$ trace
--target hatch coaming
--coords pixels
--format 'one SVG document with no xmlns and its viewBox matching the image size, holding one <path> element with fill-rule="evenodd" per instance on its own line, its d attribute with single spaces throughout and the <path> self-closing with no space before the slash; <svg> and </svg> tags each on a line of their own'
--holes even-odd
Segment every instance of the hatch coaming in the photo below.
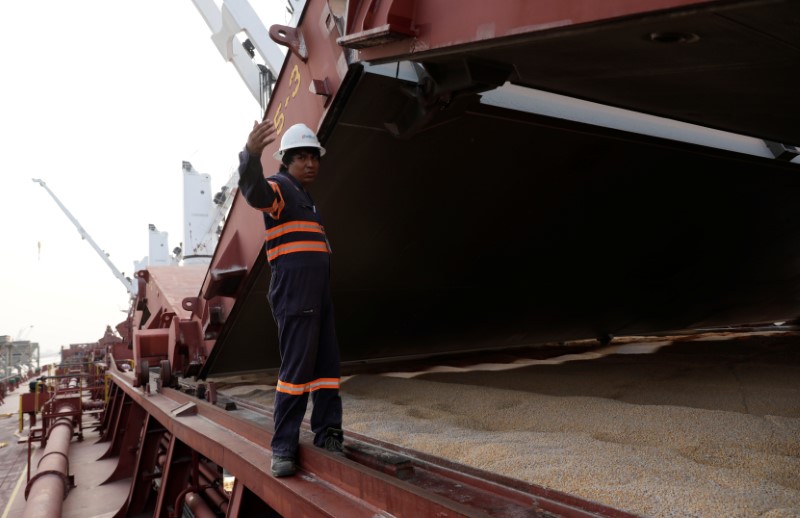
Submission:
<svg viewBox="0 0 800 518">
<path fill-rule="evenodd" d="M 800 275 L 796 261 L 800 218 L 789 194 L 799 187 L 795 164 L 483 104 L 480 93 L 504 84 L 550 90 L 763 137 L 795 138 L 794 127 L 776 110 L 761 111 L 761 123 L 743 128 L 744 115 L 724 112 L 726 106 L 754 109 L 756 99 L 740 99 L 763 83 L 771 86 L 773 107 L 786 100 L 782 81 L 793 49 L 778 38 L 786 53 L 764 61 L 775 68 L 747 84 L 731 86 L 725 75 L 736 70 L 735 58 L 716 47 L 695 56 L 718 82 L 680 79 L 681 70 L 698 72 L 655 41 L 624 41 L 687 22 L 731 26 L 731 9 L 753 13 L 754 23 L 783 25 L 774 17 L 796 4 L 789 2 L 715 2 L 705 11 L 698 9 L 525 34 L 475 44 L 446 46 L 417 53 L 417 81 L 386 75 L 352 61 L 346 78 L 338 74 L 332 103 L 312 89 L 310 80 L 319 77 L 310 56 L 306 64 L 290 53 L 267 117 L 283 116 L 283 123 L 319 121 L 320 135 L 328 151 L 313 191 L 333 246 L 333 289 L 343 361 L 517 345 L 618 334 L 642 333 L 704 326 L 795 318 Z M 215 258 L 225 257 L 225 237 L 238 240 L 248 272 L 202 374 L 276 367 L 279 363 L 274 326 L 265 297 L 270 275 L 262 253 L 260 215 L 237 199 Z M 409 58 L 390 54 L 400 43 L 392 43 L 378 61 Z M 304 98 L 287 98 L 281 86 L 289 84 Z M 764 68 L 743 61 L 740 73 Z M 306 83 L 291 79 L 295 65 Z M 662 57 L 654 61 L 643 54 L 652 51 Z M 433 84 L 419 82 L 426 73 Z M 265 158 L 265 171 L 275 164 Z M 615 48 L 630 49 L 624 57 Z"/>
</svg>

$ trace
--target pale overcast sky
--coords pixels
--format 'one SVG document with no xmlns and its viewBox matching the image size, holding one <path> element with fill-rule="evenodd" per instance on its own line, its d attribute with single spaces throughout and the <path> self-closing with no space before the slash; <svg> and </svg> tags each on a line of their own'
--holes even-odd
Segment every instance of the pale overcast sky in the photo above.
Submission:
<svg viewBox="0 0 800 518">
<path fill-rule="evenodd" d="M 182 160 L 190 161 L 198 172 L 210 174 L 214 193 L 227 182 L 259 107 L 230 63 L 225 62 L 210 39 L 212 34 L 191 0 L 79 1 L 47 0 L 34 2 L 5 2 L 1 10 L 4 28 L 0 33 L 2 68 L 0 79 L 0 188 L 5 200 L 0 204 L 3 240 L 0 262 L 0 334 L 39 342 L 42 355 L 55 352 L 63 345 L 97 341 L 108 325 L 115 326 L 125 319 L 129 297 L 123 285 L 46 192 L 31 178 L 42 178 L 120 270 L 131 277 L 134 263 L 148 254 L 148 223 L 168 232 L 170 250 L 182 242 Z M 284 0 L 250 0 L 267 25 L 287 23 Z"/>
</svg>

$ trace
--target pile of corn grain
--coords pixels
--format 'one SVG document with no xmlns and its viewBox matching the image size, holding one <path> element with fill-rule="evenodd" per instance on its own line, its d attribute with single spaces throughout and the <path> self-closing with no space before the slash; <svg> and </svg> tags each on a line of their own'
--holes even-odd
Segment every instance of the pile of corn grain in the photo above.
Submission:
<svg viewBox="0 0 800 518">
<path fill-rule="evenodd" d="M 343 382 L 345 429 L 571 494 L 637 514 L 662 517 L 800 517 L 800 339 L 793 337 L 752 337 L 738 340 L 681 342 L 664 347 L 653 354 L 597 354 L 563 363 L 533 364 L 512 370 L 494 370 L 488 365 L 474 371 L 428 373 L 412 377 L 357 375 Z"/>
</svg>

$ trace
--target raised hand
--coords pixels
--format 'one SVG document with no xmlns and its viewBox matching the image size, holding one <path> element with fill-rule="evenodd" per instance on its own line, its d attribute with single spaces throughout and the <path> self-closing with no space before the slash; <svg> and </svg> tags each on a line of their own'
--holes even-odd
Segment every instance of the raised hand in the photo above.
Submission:
<svg viewBox="0 0 800 518">
<path fill-rule="evenodd" d="M 267 146 L 276 140 L 274 125 L 270 119 L 266 121 L 258 122 L 254 121 L 253 127 L 247 139 L 246 148 L 247 152 L 252 155 L 260 155 Z"/>
</svg>

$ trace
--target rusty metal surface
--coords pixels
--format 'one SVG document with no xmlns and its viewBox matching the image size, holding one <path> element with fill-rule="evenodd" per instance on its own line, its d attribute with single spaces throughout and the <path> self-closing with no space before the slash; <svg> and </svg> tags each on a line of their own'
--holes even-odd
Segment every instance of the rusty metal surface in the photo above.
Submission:
<svg viewBox="0 0 800 518">
<path fill-rule="evenodd" d="M 208 266 L 204 264 L 187 264 L 179 266 L 150 266 L 145 270 L 138 272 L 145 285 L 145 292 L 141 295 L 154 307 L 164 308 L 162 317 L 165 321 L 169 319 L 168 315 L 173 314 L 183 318 L 188 318 L 192 312 L 183 308 L 183 300 L 188 297 L 198 296 L 198 289 L 208 272 Z M 150 324 L 155 327 L 157 323 Z"/>
<path fill-rule="evenodd" d="M 169 390 L 164 394 L 145 395 L 131 384 L 115 376 L 115 384 L 124 391 L 124 398 L 145 409 L 150 416 L 160 422 L 172 438 L 171 444 L 178 444 L 223 466 L 240 480 L 248 481 L 253 486 L 248 488 L 262 500 L 286 514 L 326 515 L 326 506 L 341 516 L 371 516 L 373 511 L 333 491 L 325 482 L 309 477 L 299 477 L 288 481 L 274 478 L 269 474 L 269 451 L 262 445 L 268 443 L 268 434 L 262 429 L 244 424 L 238 419 L 227 417 L 223 410 L 219 420 L 209 418 L 208 414 L 213 412 L 210 406 L 197 401 L 199 410 L 197 414 L 174 417 L 172 413 L 186 401 L 180 394 Z M 246 434 L 253 434 L 262 439 L 256 440 Z"/>
<path fill-rule="evenodd" d="M 548 0 L 534 3 L 503 0 L 489 4 L 478 0 L 469 0 L 461 2 L 394 0 L 381 2 L 375 1 L 347 2 L 347 35 L 338 40 L 342 45 L 361 48 L 361 59 L 371 61 L 389 56 L 406 55 L 449 48 L 458 45 L 469 44 L 511 36 L 602 21 L 627 16 L 680 7 L 707 4 L 696 0 L 663 0 L 644 2 L 637 0 L 627 0 L 610 3 L 587 0 L 570 1 Z M 370 33 L 379 35 L 382 28 L 394 37 L 370 41 Z M 392 44 L 385 43 L 400 40 Z"/>
</svg>

